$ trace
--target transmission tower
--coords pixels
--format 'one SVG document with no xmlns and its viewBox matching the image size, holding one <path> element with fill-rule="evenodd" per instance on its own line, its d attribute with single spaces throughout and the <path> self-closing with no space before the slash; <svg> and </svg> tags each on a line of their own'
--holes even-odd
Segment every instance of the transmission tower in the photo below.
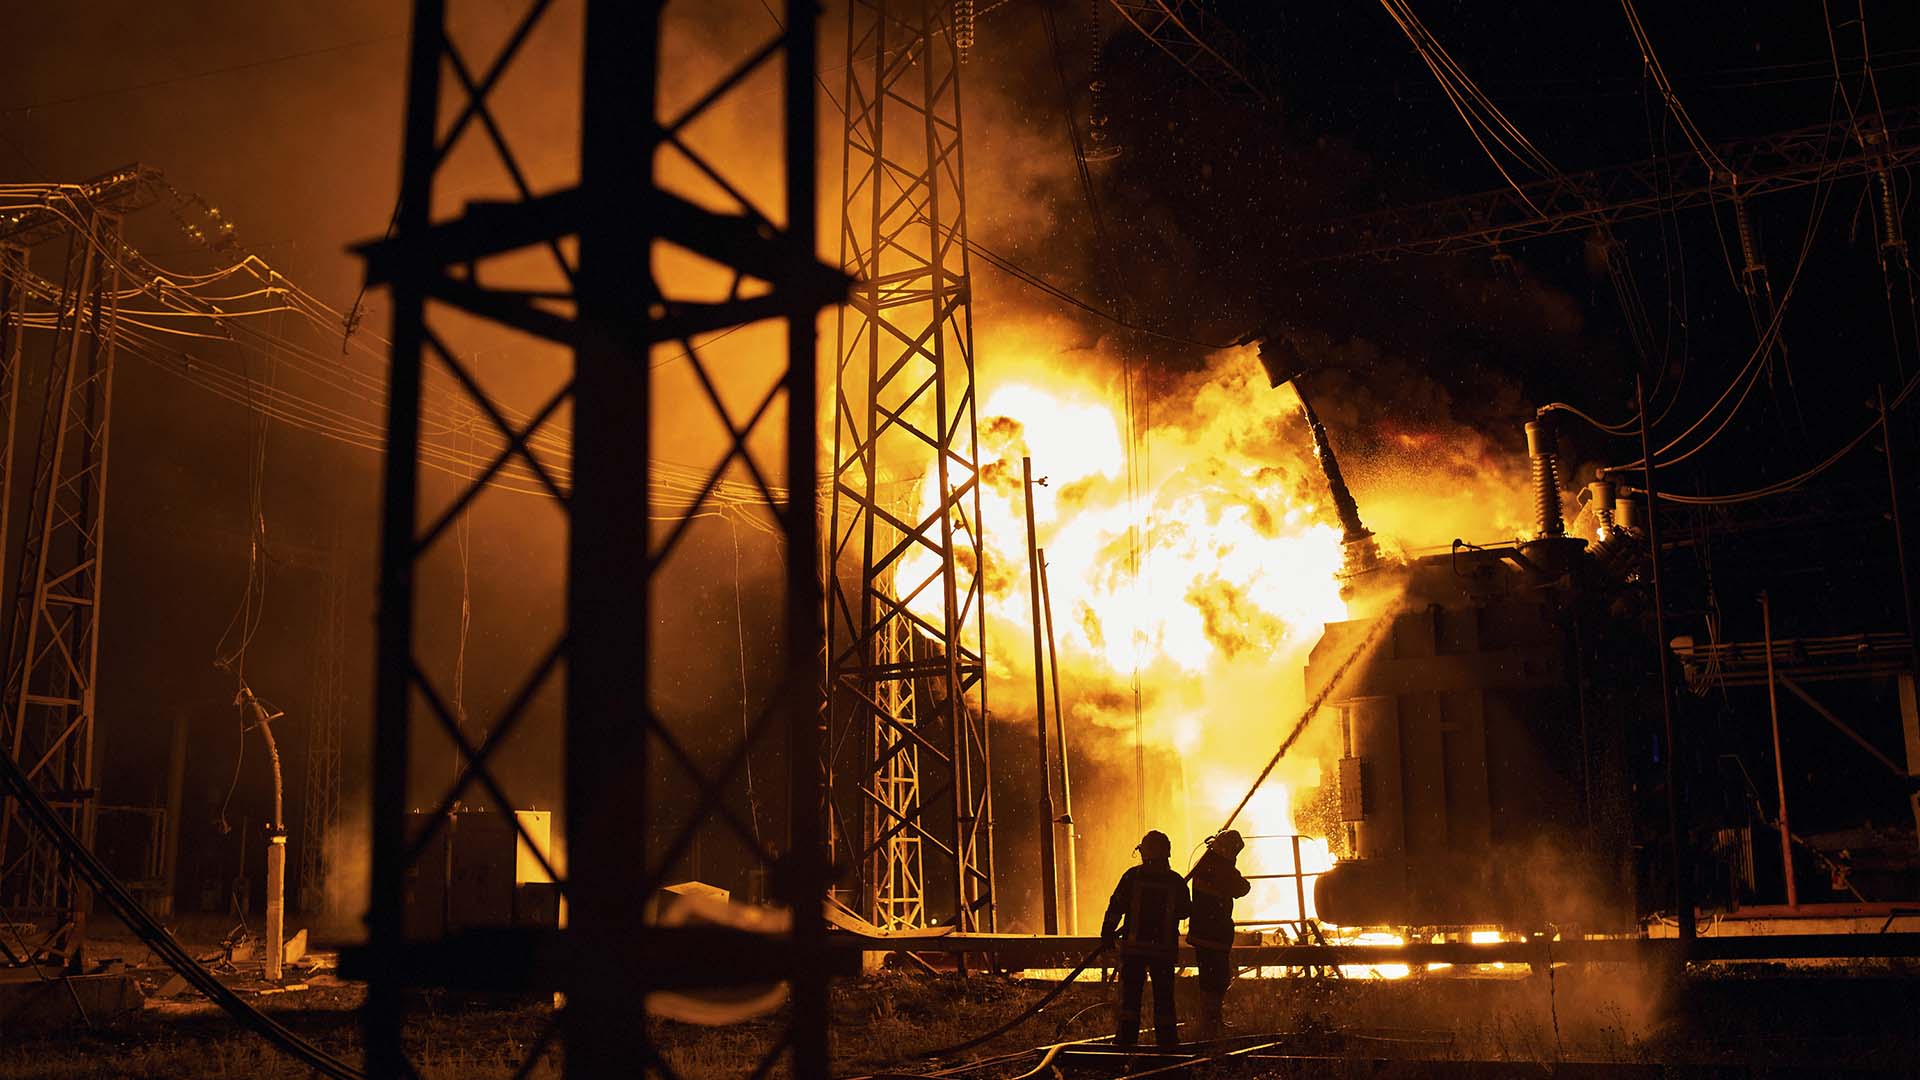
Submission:
<svg viewBox="0 0 1920 1080">
<path fill-rule="evenodd" d="M 76 836 L 91 845 L 95 805 L 94 734 L 108 442 L 119 286 L 120 218 L 74 201 L 68 252 L 54 319 L 55 330 L 25 538 L 13 591 L 6 686 L 0 710 L 0 748 L 16 762 Z M 63 952 L 71 964 L 81 963 L 88 896 L 47 838 L 29 829 L 8 798 L 0 825 L 0 918 L 53 923 L 53 933 L 39 949 Z M 19 349 L 10 343 L 16 363 L 8 374 L 17 390 Z"/>
<path fill-rule="evenodd" d="M 874 921 L 923 924 L 929 913 L 921 858 L 939 857 L 950 892 L 952 924 L 965 931 L 993 927 L 990 767 L 983 673 L 984 624 L 977 431 L 958 53 L 944 0 L 853 0 L 848 17 L 841 265 L 858 283 L 838 322 L 833 490 L 828 563 L 829 809 L 836 854 L 857 870 L 861 913 Z M 895 512 L 903 490 L 911 500 L 907 513 Z"/>
<path fill-rule="evenodd" d="M 1211 9 L 1211 0 L 1108 0 L 1112 7 L 1134 28 L 1205 87 L 1223 100 L 1242 99 L 1265 104 L 1269 95 L 1250 74 L 1256 70 L 1245 44 Z"/>
<path fill-rule="evenodd" d="M 319 623 L 321 638 L 315 650 L 307 729 L 306 774 L 302 818 L 300 875 L 300 909 L 310 914 L 329 911 L 327 884 L 333 869 L 332 850 L 327 846 L 340 821 L 345 634 L 342 606 L 344 576 L 337 536 L 323 572 L 323 609 Z"/>
<path fill-rule="evenodd" d="M 6 543 L 11 535 L 9 528 L 14 472 L 14 450 L 18 416 L 18 397 L 24 352 L 28 259 L 27 248 L 12 244 L 0 244 L 0 425 L 4 426 L 0 433 L 0 573 L 4 573 Z"/>
<path fill-rule="evenodd" d="M 363 1013 L 370 1075 L 414 1076 L 403 1037 L 411 986 L 457 986 L 565 992 L 567 1006 L 529 1050 L 528 1074 L 549 1046 L 563 1049 L 566 1076 L 673 1075 L 652 1039 L 646 1003 L 652 991 L 782 981 L 791 989 L 782 1031 L 759 1068 L 811 1079 L 827 1076 L 826 849 L 820 834 L 816 316 L 846 296 L 845 275 L 816 261 L 816 13 L 812 4 L 790 0 L 759 48 L 712 80 L 675 87 L 690 104 L 671 113 L 663 106 L 661 2 L 586 0 L 583 28 L 560 32 L 581 51 L 579 174 L 536 196 L 495 114 L 510 86 L 543 93 L 550 79 L 507 78 L 531 33 L 555 17 L 537 0 L 501 42 L 472 30 L 475 19 L 449 18 L 447 0 L 414 2 L 401 192 L 392 238 L 364 246 L 369 284 L 392 286 L 393 333 L 379 598 L 369 943 L 342 961 L 370 982 Z M 545 488 L 567 522 L 566 628 L 526 654 L 522 689 L 495 715 L 474 717 L 480 745 L 467 738 L 415 647 L 417 568 L 508 461 L 519 460 Z M 669 610 L 656 584 L 688 566 L 672 558 L 724 479 L 743 473 L 759 490 L 786 543 L 780 682 L 714 775 L 696 760 L 656 687 L 655 636 L 677 631 L 690 612 Z M 557 879 L 570 912 L 564 930 L 465 931 L 425 943 L 409 938 L 403 907 L 410 868 L 474 786 L 498 813 L 520 809 L 493 768 L 495 753 L 563 670 L 564 827 L 568 859 Z M 772 936 L 711 926 L 657 927 L 641 919 L 641 905 L 672 878 L 700 829 L 717 820 L 729 826 L 791 912 L 791 930 Z M 421 493 L 422 375 L 429 364 L 445 369 L 505 448 L 442 504 Z M 521 424 L 505 417 L 445 335 L 476 320 L 552 351 L 566 381 Z M 669 506 L 654 486 L 652 425 L 657 405 L 721 424 L 727 446 L 685 507 Z M 777 115 L 752 178 L 777 173 L 784 225 L 740 192 L 751 188 L 701 151 L 695 126 L 722 103 Z M 725 808 L 750 751 L 777 738 L 787 778 L 789 831 L 778 857 Z M 724 374 L 754 408 L 739 416 L 714 389 L 721 374 L 696 343 L 735 326 L 772 320 L 786 332 L 776 363 Z M 677 256 L 731 269 L 734 284 L 720 300 L 683 295 L 677 280 L 655 280 L 652 260 Z M 444 792 L 437 769 L 413 782 L 414 715 L 457 747 L 465 767 Z M 563 409 L 572 412 L 571 484 L 555 480 L 555 452 L 529 443 Z M 442 169 L 464 138 L 478 143 L 519 196 L 504 200 L 469 166 Z M 654 352 L 689 366 L 702 391 L 671 399 L 656 396 Z M 709 182 L 698 202 L 662 179 L 688 167 Z M 678 807 L 661 792 L 660 777 L 685 777 L 694 794 Z M 752 80 L 777 71 L 779 96 Z M 434 207 L 462 207 L 454 218 L 433 221 Z"/>
<path fill-rule="evenodd" d="M 1743 201 L 1841 179 L 1910 168 L 1920 160 L 1920 110 L 1909 108 L 1861 119 L 1858 125 L 1849 119 L 1714 146 L 1725 171 L 1711 169 L 1692 151 L 1587 172 L 1563 174 L 1511 188 L 1359 215 L 1307 229 L 1302 240 L 1316 249 L 1315 260 L 1374 255 L 1444 254 L 1507 245 L 1547 235 L 1612 226 L 1622 222 L 1737 200 Z"/>
</svg>

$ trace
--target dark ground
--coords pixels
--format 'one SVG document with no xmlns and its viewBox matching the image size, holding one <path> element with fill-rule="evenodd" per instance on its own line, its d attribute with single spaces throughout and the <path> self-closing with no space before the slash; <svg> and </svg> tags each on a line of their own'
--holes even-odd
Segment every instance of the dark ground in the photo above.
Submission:
<svg viewBox="0 0 1920 1080">
<path fill-rule="evenodd" d="M 1299 1052 L 1336 1052 L 1360 1059 L 1404 1057 L 1519 1062 L 1591 1061 L 1827 1070 L 1858 1068 L 1920 1076 L 1920 971 L 1884 965 L 1797 969 L 1760 965 L 1696 970 L 1678 978 L 1625 967 L 1556 968 L 1551 980 L 1522 971 L 1417 973 L 1408 979 L 1242 979 L 1229 996 L 1229 1020 L 1239 1032 L 1291 1032 Z M 884 972 L 837 985 L 833 1005 L 835 1074 L 932 1071 L 1041 1044 L 1098 1036 L 1108 1031 L 1111 987 L 1090 982 L 1074 987 L 1037 1018 L 991 1044 L 935 1064 L 915 1056 L 989 1029 L 1023 1009 L 1046 989 L 1041 982 Z M 107 942 L 97 952 L 120 955 L 151 997 L 141 1015 L 120 1025 L 31 1033 L 10 1031 L 0 1043 L 0 1077 L 41 1080 L 105 1077 L 305 1077 L 311 1074 L 196 996 L 157 996 L 169 974 L 136 944 Z M 422 1079 L 511 1077 L 553 1014 L 549 1003 L 472 1000 L 444 994 L 421 998 L 411 1036 Z M 288 978 L 307 989 L 263 994 L 256 964 L 228 975 L 228 982 L 292 1029 L 337 1055 L 358 1061 L 357 986 L 334 978 L 324 952 Z M 746 1075 L 778 1032 L 778 1016 L 725 1029 L 657 1022 L 654 1035 L 674 1070 L 688 1079 Z M 1032 1068 L 1039 1055 L 1024 1053 L 970 1073 L 983 1078 L 1014 1077 Z M 531 1075 L 557 1076 L 558 1055 L 550 1055 Z M 1191 1009 L 1192 981 L 1182 980 L 1181 1001 Z"/>
</svg>

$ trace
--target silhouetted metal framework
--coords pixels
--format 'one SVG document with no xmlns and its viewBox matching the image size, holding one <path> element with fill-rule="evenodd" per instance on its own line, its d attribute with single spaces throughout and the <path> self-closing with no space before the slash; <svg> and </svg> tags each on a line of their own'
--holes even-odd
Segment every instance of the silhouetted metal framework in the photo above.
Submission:
<svg viewBox="0 0 1920 1080">
<path fill-rule="evenodd" d="M 566 1006 L 528 1054 L 563 1044 L 566 1076 L 671 1075 L 650 1038 L 645 995 L 659 988 L 786 981 L 792 992 L 784 1031 L 756 1076 L 782 1063 L 796 1077 L 827 1076 L 827 978 L 821 909 L 828 865 L 819 820 L 819 625 L 815 317 L 846 294 L 845 276 L 816 260 L 815 10 L 801 0 L 788 0 L 783 27 L 674 116 L 658 108 L 662 3 L 585 0 L 579 181 L 549 194 L 532 194 L 494 117 L 492 97 L 550 5 L 534 0 L 507 38 L 481 57 L 450 35 L 446 0 L 415 0 L 401 197 L 392 238 L 365 246 L 369 283 L 391 285 L 394 327 L 378 625 L 369 944 L 350 960 L 370 981 L 364 1013 L 369 1073 L 386 1078 L 409 1075 L 402 1037 L 408 986 L 485 986 L 564 990 Z M 537 476 L 569 518 L 566 629 L 533 660 L 520 691 L 497 716 L 473 718 L 489 732 L 479 746 L 467 739 L 415 651 L 415 568 L 501 466 L 517 457 Z M 715 775 L 703 772 L 653 698 L 652 636 L 666 632 L 653 588 L 715 487 L 728 472 L 744 473 L 765 497 L 785 537 L 784 668 L 767 705 Z M 529 701 L 563 668 L 567 929 L 466 932 L 435 942 L 408 941 L 401 908 L 409 868 L 454 803 L 476 783 L 498 810 L 516 807 L 491 767 L 496 750 L 526 715 Z M 696 830 L 717 820 L 732 828 L 793 911 L 791 932 L 774 938 L 721 928 L 659 928 L 642 923 L 642 907 L 689 848 Z M 478 317 L 572 352 L 571 378 L 522 425 L 507 420 L 441 335 L 441 316 Z M 420 520 L 421 379 L 426 364 L 444 366 L 507 445 L 436 518 Z M 778 225 L 689 144 L 688 128 L 723 100 L 780 107 L 755 176 L 779 169 L 787 223 Z M 689 508 L 666 511 L 653 496 L 651 422 L 656 408 L 709 411 L 725 425 L 729 446 Z M 784 360 L 744 417 L 726 407 L 694 338 L 756 320 L 779 320 L 787 330 Z M 780 733 L 788 740 L 790 832 L 781 859 L 759 845 L 724 802 L 751 745 Z M 414 707 L 460 749 L 467 766 L 433 813 L 411 816 L 409 758 Z M 463 203 L 441 167 L 463 136 L 489 145 L 519 193 L 517 200 Z M 683 299 L 651 274 L 651 258 L 669 245 L 735 271 L 734 287 L 718 302 Z M 655 345 L 685 351 L 704 396 L 656 403 L 649 354 Z M 656 182 L 656 158 L 677 153 L 733 204 L 727 211 L 703 208 Z M 563 488 L 527 440 L 565 407 L 572 409 L 572 486 Z M 482 279 L 514 254 L 552 259 L 554 289 L 516 288 Z M 693 784 L 693 806 L 663 806 L 654 777 L 682 771 Z M 753 74 L 779 69 L 781 97 L 740 90 Z M 432 221 L 432 208 L 464 205 L 455 218 Z M 756 377 L 730 371 L 731 388 Z M 528 280 L 524 258 L 510 280 Z M 778 471 L 791 479 L 776 498 Z"/>
<path fill-rule="evenodd" d="M 78 224 L 81 215 L 86 212 L 124 216 L 157 204 L 170 190 L 161 171 L 134 162 L 80 183 L 39 185 L 35 202 L 0 212 L 0 243 L 28 247 L 62 236 Z"/>
<path fill-rule="evenodd" d="M 873 781 L 874 798 L 866 809 L 867 836 L 884 837 L 883 847 L 874 854 L 875 894 L 871 921 L 886 929 L 926 927 L 925 863 L 922 839 L 917 828 L 888 829 L 891 824 L 916 812 L 920 796 L 917 698 L 911 677 L 876 683 L 873 695 L 889 722 L 872 724 L 872 753 L 880 765 Z M 882 628 L 881 662 L 899 668 L 912 666 L 915 633 L 906 619 L 892 619 Z M 891 576 L 880 581 L 882 591 L 893 593 Z"/>
<path fill-rule="evenodd" d="M 44 411 L 41 418 L 25 536 L 11 601 L 7 678 L 0 714 L 0 745 L 78 838 L 91 844 L 96 796 L 94 763 L 95 691 L 102 595 L 103 540 L 115 327 L 118 315 L 120 219 L 76 199 L 64 208 L 69 251 L 56 308 Z M 46 835 L 28 827 L 11 798 L 0 813 L 0 918 L 53 921 L 53 935 L 45 945 L 78 960 L 84 939 L 87 895 Z M 36 232 L 31 240 L 56 234 Z"/>
<path fill-rule="evenodd" d="M 0 244 L 0 425 L 4 426 L 0 433 L 0 566 L 4 566 L 4 548 L 11 534 L 9 528 L 14 479 L 15 441 L 18 424 L 18 398 L 24 353 L 27 286 L 28 252 L 25 247 L 12 244 Z"/>
<path fill-rule="evenodd" d="M 1860 119 L 1858 138 L 1851 119 L 1715 146 L 1729 172 L 1714 173 L 1691 151 L 1622 166 L 1563 175 L 1520 186 L 1353 217 L 1310 229 L 1307 238 L 1312 247 L 1331 248 L 1322 258 L 1399 254 L 1439 254 L 1499 246 L 1543 236 L 1592 228 L 1739 199 L 1744 200 L 1834 180 L 1907 168 L 1920 161 L 1920 110 L 1908 109 Z"/>
<path fill-rule="evenodd" d="M 328 841 L 341 822 L 342 740 L 344 705 L 345 620 L 343 610 L 344 575 L 337 538 L 324 568 L 322 613 L 318 623 L 320 641 L 313 654 L 306 734 L 305 786 L 302 807 L 299 883 L 300 910 L 310 913 L 329 911 L 327 884 L 336 862 Z"/>
<path fill-rule="evenodd" d="M 1248 98 L 1265 104 L 1269 95 L 1249 74 L 1254 68 L 1244 44 L 1226 23 L 1211 11 L 1209 0 L 1109 0 L 1112 6 L 1131 25 L 1202 84 L 1222 98 Z"/>
<path fill-rule="evenodd" d="M 859 873 L 857 900 L 866 918 L 898 924 L 932 917 L 923 888 L 933 869 L 908 865 L 914 855 L 938 863 L 951 891 L 945 914 L 962 930 L 993 928 L 990 762 L 983 675 L 984 625 L 978 448 L 958 57 L 943 0 L 855 0 L 849 7 L 840 264 L 859 283 L 839 316 L 832 507 L 828 573 L 829 822 L 838 856 Z"/>
</svg>

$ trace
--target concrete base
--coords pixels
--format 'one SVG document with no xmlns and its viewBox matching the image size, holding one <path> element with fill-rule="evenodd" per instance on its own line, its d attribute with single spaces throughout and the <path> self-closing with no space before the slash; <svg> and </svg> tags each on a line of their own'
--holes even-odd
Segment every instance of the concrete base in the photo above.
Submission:
<svg viewBox="0 0 1920 1080">
<path fill-rule="evenodd" d="M 0 1031 L 47 1030 L 78 1026 L 114 1024 L 139 1015 L 145 1000 L 133 977 L 123 973 L 65 976 L 43 970 L 13 969 L 0 972 Z"/>
</svg>

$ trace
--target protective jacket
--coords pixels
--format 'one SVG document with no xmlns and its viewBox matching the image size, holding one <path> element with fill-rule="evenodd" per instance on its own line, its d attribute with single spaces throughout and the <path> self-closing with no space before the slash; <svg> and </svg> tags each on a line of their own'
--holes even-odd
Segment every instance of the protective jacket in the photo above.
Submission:
<svg viewBox="0 0 1920 1080">
<path fill-rule="evenodd" d="M 1122 956 L 1174 957 L 1178 950 L 1178 923 L 1190 913 L 1192 905 L 1186 882 L 1165 863 L 1136 865 L 1124 873 L 1112 895 L 1102 925 L 1102 938 L 1119 941 Z"/>
<path fill-rule="evenodd" d="M 1196 948 L 1228 949 L 1233 945 L 1233 901 L 1248 894 L 1251 888 L 1249 881 L 1238 871 L 1233 858 L 1220 851 L 1208 850 L 1195 865 L 1192 874 L 1192 908 L 1187 939 Z"/>
</svg>

